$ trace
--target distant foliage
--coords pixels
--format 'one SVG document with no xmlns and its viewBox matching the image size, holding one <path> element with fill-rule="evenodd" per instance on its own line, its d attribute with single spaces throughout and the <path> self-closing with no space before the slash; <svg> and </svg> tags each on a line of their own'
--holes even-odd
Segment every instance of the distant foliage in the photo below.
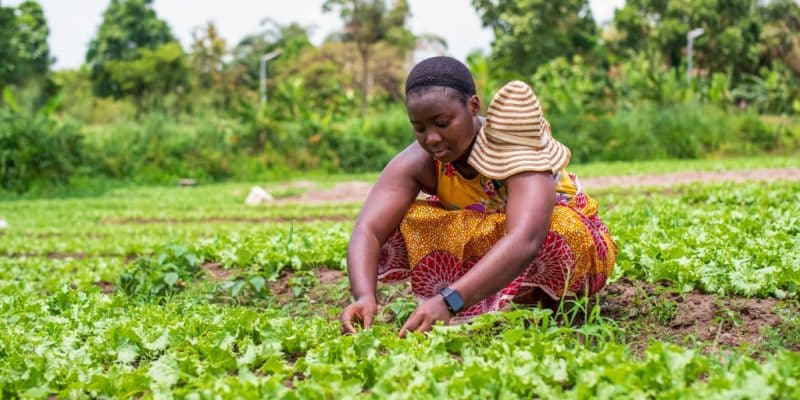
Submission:
<svg viewBox="0 0 800 400">
<path fill-rule="evenodd" d="M 160 66 L 159 70 L 149 67 L 147 59 L 160 53 L 152 53 L 168 43 L 177 42 L 166 22 L 158 18 L 152 6 L 152 0 L 112 0 L 103 14 L 103 20 L 95 36 L 90 43 L 86 56 L 86 62 L 91 70 L 91 77 L 95 94 L 102 97 L 119 97 L 140 95 L 144 91 L 155 91 L 147 85 L 142 85 L 142 81 L 156 82 L 161 73 L 170 76 L 175 73 L 170 62 Z M 122 75 L 125 67 L 133 68 L 129 76 Z M 141 60 L 141 64 L 120 64 L 136 62 Z M 126 78 L 131 78 L 133 82 L 128 82 Z"/>
<path fill-rule="evenodd" d="M 25 1 L 16 7 L 6 7 L 0 6 L 0 87 L 7 85 L 16 85 L 24 81 L 43 78 L 48 74 L 50 66 L 54 61 L 50 54 L 48 42 L 49 28 L 41 7 L 36 1 Z"/>
<path fill-rule="evenodd" d="M 598 31 L 587 0 L 564 0 L 560 1 L 538 0 L 473 0 L 472 3 L 480 15 L 483 25 L 493 30 L 492 55 L 502 67 L 513 74 L 525 76 L 532 74 L 542 65 L 559 57 L 571 58 L 576 55 L 586 55 L 596 46 Z"/>
<path fill-rule="evenodd" d="M 153 8 L 154 0 L 110 0 L 86 55 L 86 63 L 77 70 L 50 72 L 52 61 L 47 44 L 48 26 L 39 4 L 29 0 L 15 7 L 0 7 L 0 84 L 10 88 L 14 105 L 2 99 L 3 189 L 16 191 L 98 177 L 146 182 L 171 182 L 182 176 L 207 181 L 234 179 L 250 180 L 287 171 L 377 172 L 414 139 L 404 106 L 404 82 L 416 50 L 446 55 L 448 44 L 436 36 L 408 30 L 409 9 L 407 0 L 324 1 L 321 8 L 340 17 L 342 27 L 319 44 L 310 42 L 311 27 L 264 18 L 260 27 L 236 43 L 229 43 L 212 21 L 195 27 L 192 42 L 185 50 Z M 551 1 L 535 0 L 471 1 L 483 24 L 495 33 L 490 54 L 475 52 L 466 57 L 485 111 L 495 92 L 510 79 L 521 79 L 532 85 L 557 136 L 572 149 L 572 163 L 655 158 L 697 158 L 760 153 L 795 154 L 800 148 L 800 9 L 795 0 L 751 0 L 676 2 L 628 0 L 608 26 L 598 27 L 586 0 Z M 699 27 L 706 30 L 694 43 L 693 73 L 686 76 L 686 30 Z M 277 56 L 266 63 L 266 81 L 261 81 L 261 58 L 272 52 Z"/>
<path fill-rule="evenodd" d="M 79 127 L 74 124 L 59 122 L 51 116 L 60 99 L 54 98 L 48 104 L 34 112 L 27 112 L 18 105 L 10 90 L 6 89 L 4 93 L 6 107 L 0 107 L 0 188 L 23 193 L 35 184 L 66 184 L 71 176 L 79 170 L 86 160 L 86 149 L 83 144 L 83 136 Z"/>
</svg>

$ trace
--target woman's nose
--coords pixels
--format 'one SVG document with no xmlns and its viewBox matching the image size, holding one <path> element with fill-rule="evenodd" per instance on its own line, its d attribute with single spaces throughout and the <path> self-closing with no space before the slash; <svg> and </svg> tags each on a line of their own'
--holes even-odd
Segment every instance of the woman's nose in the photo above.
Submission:
<svg viewBox="0 0 800 400">
<path fill-rule="evenodd" d="M 431 147 L 434 147 L 442 142 L 442 137 L 437 133 L 439 132 L 432 131 L 428 131 L 425 137 L 425 144 Z"/>
</svg>

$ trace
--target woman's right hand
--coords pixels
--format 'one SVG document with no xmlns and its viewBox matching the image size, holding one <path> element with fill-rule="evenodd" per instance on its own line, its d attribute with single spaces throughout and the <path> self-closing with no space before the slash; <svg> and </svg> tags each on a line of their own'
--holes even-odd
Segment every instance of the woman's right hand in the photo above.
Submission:
<svg viewBox="0 0 800 400">
<path fill-rule="evenodd" d="M 377 303 L 374 297 L 364 297 L 347 306 L 343 311 L 340 320 L 343 334 L 352 334 L 356 333 L 354 323 L 358 323 L 361 324 L 362 328 L 368 328 L 372 325 L 374 318 L 378 311 Z"/>
</svg>

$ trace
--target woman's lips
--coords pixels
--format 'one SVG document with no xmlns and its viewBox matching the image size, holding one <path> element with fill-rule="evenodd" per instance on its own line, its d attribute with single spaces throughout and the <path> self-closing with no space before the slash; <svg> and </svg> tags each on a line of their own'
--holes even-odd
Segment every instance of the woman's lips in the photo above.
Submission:
<svg viewBox="0 0 800 400">
<path fill-rule="evenodd" d="M 447 153 L 447 149 L 432 149 L 433 153 L 435 157 L 440 158 L 443 156 Z"/>
</svg>

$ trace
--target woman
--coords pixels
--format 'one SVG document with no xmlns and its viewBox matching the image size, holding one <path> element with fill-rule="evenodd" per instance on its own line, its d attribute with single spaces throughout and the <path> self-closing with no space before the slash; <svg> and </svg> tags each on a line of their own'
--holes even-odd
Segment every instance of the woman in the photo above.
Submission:
<svg viewBox="0 0 800 400">
<path fill-rule="evenodd" d="M 526 84 L 515 80 L 500 90 L 490 105 L 485 122 L 479 115 L 481 106 L 470 71 L 461 62 L 449 57 L 433 57 L 416 65 L 406 80 L 406 108 L 417 139 L 389 163 L 368 196 L 354 228 L 347 254 L 349 275 L 355 300 L 341 315 L 343 333 L 355 333 L 354 322 L 369 328 L 377 311 L 376 281 L 393 282 L 411 278 L 413 294 L 423 300 L 401 329 L 401 337 L 409 331 L 428 331 L 438 320 L 447 323 L 506 308 L 510 303 L 527 304 L 579 294 L 593 294 L 603 287 L 616 259 L 616 246 L 597 213 L 597 204 L 582 191 L 575 177 L 563 170 L 570 158 L 569 150 L 553 138 L 536 96 Z M 426 201 L 415 200 L 421 191 L 433 195 Z"/>
</svg>

